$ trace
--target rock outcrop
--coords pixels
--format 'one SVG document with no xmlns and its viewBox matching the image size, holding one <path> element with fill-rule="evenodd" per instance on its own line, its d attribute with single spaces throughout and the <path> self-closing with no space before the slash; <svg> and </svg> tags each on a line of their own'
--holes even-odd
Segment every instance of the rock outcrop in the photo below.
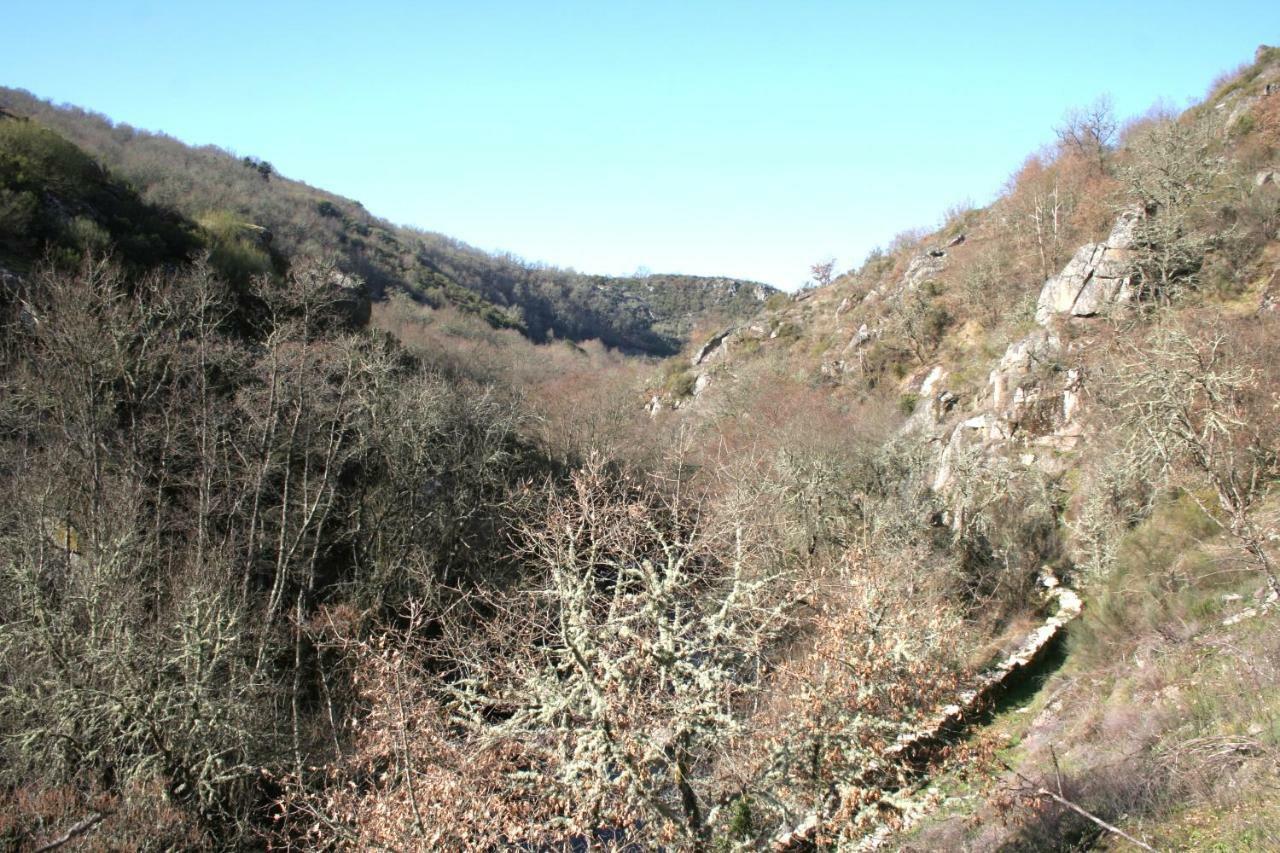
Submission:
<svg viewBox="0 0 1280 853">
<path fill-rule="evenodd" d="M 1045 330 L 1039 330 L 1010 345 L 991 373 L 989 379 L 992 397 L 991 406 L 998 411 L 1004 409 L 1011 401 L 1013 389 L 1017 388 L 1023 379 L 1037 370 L 1052 365 L 1061 351 L 1061 342 L 1057 335 Z"/>
<path fill-rule="evenodd" d="M 692 366 L 699 366 L 720 351 L 726 339 L 736 330 L 732 327 L 723 330 L 710 338 L 700 347 L 691 359 Z"/>
<path fill-rule="evenodd" d="M 1060 273 L 1045 282 L 1037 302 L 1036 321 L 1045 326 L 1053 316 L 1064 314 L 1081 317 L 1099 314 L 1111 306 L 1130 302 L 1134 297 L 1132 282 L 1132 243 L 1142 214 L 1137 211 L 1128 211 L 1120 216 L 1106 242 L 1086 244 L 1079 249 Z"/>
<path fill-rule="evenodd" d="M 935 277 L 946 268 L 946 252 L 942 250 L 935 250 L 915 257 L 911 260 L 904 275 L 901 292 L 908 292 L 920 286 L 923 282 Z"/>
<path fill-rule="evenodd" d="M 1079 417 L 1082 401 L 1084 374 L 1080 367 L 1067 367 L 1062 364 L 1065 348 L 1059 337 L 1050 330 L 1040 328 L 1010 345 L 990 374 L 985 404 L 941 437 L 941 449 L 932 486 L 936 492 L 944 492 L 951 483 L 953 462 L 962 451 L 977 447 L 984 453 L 1000 453 L 1016 448 L 1023 448 L 1022 463 L 1050 470 L 1060 464 L 1055 455 L 1076 449 L 1084 436 Z M 946 392 L 929 399 L 934 418 L 941 419 L 950 407 Z M 934 391 L 931 373 L 922 387 Z"/>
</svg>

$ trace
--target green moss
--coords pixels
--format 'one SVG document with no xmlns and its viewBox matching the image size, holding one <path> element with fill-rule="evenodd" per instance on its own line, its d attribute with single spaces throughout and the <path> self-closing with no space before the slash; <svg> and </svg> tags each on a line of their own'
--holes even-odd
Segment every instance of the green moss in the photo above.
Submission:
<svg viewBox="0 0 1280 853">
<path fill-rule="evenodd" d="M 729 829 L 730 834 L 737 840 L 746 840 L 752 837 L 755 832 L 754 823 L 750 800 L 744 796 L 736 802 L 730 824 Z"/>
<path fill-rule="evenodd" d="M 801 330 L 798 325 L 790 321 L 783 321 L 777 327 L 771 336 L 781 341 L 790 342 L 799 338 L 801 334 Z"/>
</svg>

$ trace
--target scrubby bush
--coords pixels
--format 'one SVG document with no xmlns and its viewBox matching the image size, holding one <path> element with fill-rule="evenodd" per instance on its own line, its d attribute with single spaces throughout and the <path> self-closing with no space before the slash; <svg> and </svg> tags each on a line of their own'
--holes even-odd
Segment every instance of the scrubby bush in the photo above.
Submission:
<svg viewBox="0 0 1280 853">
<path fill-rule="evenodd" d="M 244 844 L 259 830 L 279 778 L 302 779 L 317 762 L 342 749 L 352 693 L 337 653 L 318 642 L 323 613 L 347 612 L 357 631 L 395 616 L 408 600 L 429 600 L 437 588 L 498 577 L 504 497 L 525 457 L 514 432 L 519 417 L 501 399 L 418 370 L 403 353 L 352 328 L 332 266 L 304 264 L 282 281 L 256 280 L 263 317 L 244 318 L 229 288 L 207 267 L 137 279 L 106 263 L 88 258 L 74 274 L 47 267 L 22 284 L 22 301 L 5 320 L 2 423 L 6 491 L 0 500 L 1 590 L 0 674 L 5 786 L 45 793 L 80 785 L 85 797 L 155 789 L 186 816 L 183 826 L 220 845 Z"/>
</svg>

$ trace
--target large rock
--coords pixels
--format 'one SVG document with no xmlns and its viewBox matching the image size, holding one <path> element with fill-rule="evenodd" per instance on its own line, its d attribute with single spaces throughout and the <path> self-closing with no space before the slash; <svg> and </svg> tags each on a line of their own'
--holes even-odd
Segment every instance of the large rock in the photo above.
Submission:
<svg viewBox="0 0 1280 853">
<path fill-rule="evenodd" d="M 862 323 L 857 331 L 846 346 L 845 351 L 860 348 L 865 344 L 873 337 L 873 333 L 866 323 Z"/>
<path fill-rule="evenodd" d="M 1049 365 L 1058 358 L 1061 352 L 1061 342 L 1057 335 L 1045 330 L 1038 330 L 1010 345 L 989 378 L 993 410 L 1001 412 L 1011 401 L 1011 389 L 1016 389 L 1025 377 L 1042 365 Z"/>
<path fill-rule="evenodd" d="M 934 277 L 943 271 L 946 266 L 946 253 L 940 249 L 914 257 L 910 262 L 904 275 L 902 291 L 907 292 L 914 290 L 924 282 Z"/>
<path fill-rule="evenodd" d="M 1141 214 L 1137 211 L 1128 211 L 1120 216 L 1106 242 L 1083 245 L 1059 274 L 1046 281 L 1037 302 L 1036 321 L 1043 326 L 1055 315 L 1092 316 L 1101 313 L 1111 306 L 1127 303 L 1133 299 L 1134 291 L 1132 284 L 1132 245 Z"/>
<path fill-rule="evenodd" d="M 931 487 L 934 492 L 941 493 L 945 491 L 952 481 L 953 465 L 956 455 L 971 446 L 978 445 L 986 452 L 989 435 L 999 428 L 996 419 L 987 414 L 981 414 L 959 422 L 952 431 L 939 457 L 938 464 Z"/>
<path fill-rule="evenodd" d="M 698 366 L 702 364 L 719 351 L 726 340 L 736 330 L 731 326 L 714 335 L 703 344 L 694 355 L 691 360 L 692 366 Z"/>
</svg>

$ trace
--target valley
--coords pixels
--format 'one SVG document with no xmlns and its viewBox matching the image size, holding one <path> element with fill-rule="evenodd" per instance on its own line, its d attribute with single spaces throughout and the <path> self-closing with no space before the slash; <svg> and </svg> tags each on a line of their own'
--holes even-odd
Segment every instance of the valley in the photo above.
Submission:
<svg viewBox="0 0 1280 853">
<path fill-rule="evenodd" d="M 1270 850 L 1280 848 L 1280 629 L 1280 48 L 1264 47 L 1184 111 L 1161 108 L 1122 122 L 1104 102 L 1069 113 L 1051 145 L 1029 155 L 989 204 L 953 206 L 938 227 L 904 232 L 847 271 L 815 263 L 811 284 L 791 294 L 751 280 L 678 274 L 594 275 L 527 262 L 378 218 L 357 202 L 285 177 L 263 160 L 185 143 L 15 89 L 0 88 L 0 845 L 6 849 L 625 850 Z"/>
</svg>

